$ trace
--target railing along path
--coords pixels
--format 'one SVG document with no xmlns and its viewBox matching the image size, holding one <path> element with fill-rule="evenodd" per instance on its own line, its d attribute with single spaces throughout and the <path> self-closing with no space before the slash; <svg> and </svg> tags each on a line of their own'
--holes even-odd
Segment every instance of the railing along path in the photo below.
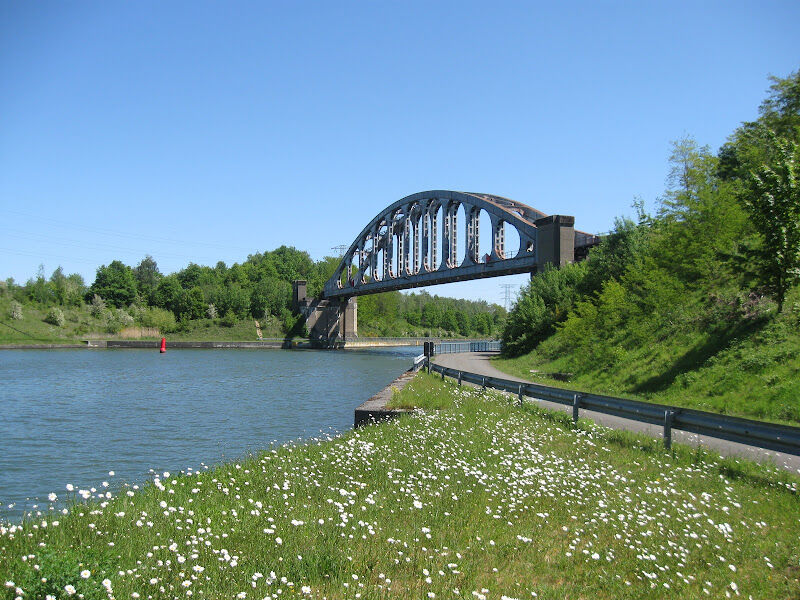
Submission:
<svg viewBox="0 0 800 600">
<path fill-rule="evenodd" d="M 582 392 L 482 375 L 450 368 L 428 362 L 428 370 L 441 374 L 442 378 L 451 377 L 460 383 L 465 382 L 516 394 L 521 405 L 525 396 L 549 401 L 572 407 L 573 420 L 577 422 L 580 408 L 645 423 L 663 426 L 664 445 L 668 450 L 671 446 L 672 429 L 712 437 L 793 455 L 800 455 L 800 427 L 776 424 L 690 409 Z"/>
</svg>

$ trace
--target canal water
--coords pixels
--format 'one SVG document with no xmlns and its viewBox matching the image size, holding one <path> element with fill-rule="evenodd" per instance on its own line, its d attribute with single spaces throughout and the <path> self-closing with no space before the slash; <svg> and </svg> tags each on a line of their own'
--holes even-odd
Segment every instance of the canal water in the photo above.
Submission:
<svg viewBox="0 0 800 600">
<path fill-rule="evenodd" d="M 271 443 L 344 431 L 352 426 L 355 408 L 406 370 L 421 349 L 409 347 L 370 351 L 295 351 L 231 349 L 209 350 L 173 349 L 162 355 L 154 350 L 0 350 L 0 520 L 16 520 L 36 505 L 47 508 L 49 492 L 65 498 L 67 483 L 84 490 L 108 482 L 110 488 L 118 489 L 122 482 L 142 484 L 152 471 L 198 470 L 269 447 Z"/>
</svg>

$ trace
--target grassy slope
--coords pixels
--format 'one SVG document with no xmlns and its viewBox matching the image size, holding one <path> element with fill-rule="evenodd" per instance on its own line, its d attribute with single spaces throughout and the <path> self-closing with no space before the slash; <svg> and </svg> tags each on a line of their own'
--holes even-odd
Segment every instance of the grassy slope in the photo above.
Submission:
<svg viewBox="0 0 800 600">
<path fill-rule="evenodd" d="M 23 320 L 13 320 L 8 318 L 10 307 L 10 298 L 0 298 L 0 320 L 19 331 L 0 324 L 0 344 L 76 343 L 89 338 L 112 339 L 124 339 L 119 335 L 106 332 L 104 321 L 90 316 L 87 307 L 61 307 L 65 316 L 65 323 L 61 328 L 44 322 L 47 310 L 40 310 L 28 305 L 23 306 Z M 258 340 L 253 319 L 238 320 L 232 327 L 223 327 L 208 318 L 189 322 L 188 329 L 165 334 L 169 340 L 204 340 L 237 341 Z M 284 337 L 277 323 L 267 324 L 262 322 L 262 333 L 264 337 Z"/>
<path fill-rule="evenodd" d="M 515 406 L 500 396 L 441 383 L 423 374 L 423 388 L 401 394 L 447 396 L 454 409 L 426 412 L 358 430 L 322 443 L 284 447 L 198 475 L 166 475 L 129 496 L 74 506 L 66 516 L 57 513 L 31 518 L 22 529 L 7 526 L 0 530 L 0 581 L 24 588 L 26 598 L 41 598 L 48 592 L 64 597 L 64 586 L 72 585 L 87 598 L 109 598 L 101 583 L 105 578 L 115 597 L 184 597 L 187 591 L 205 598 L 492 598 L 588 598 L 719 597 L 738 592 L 744 597 L 792 598 L 799 595 L 800 480 L 767 468 L 725 461 L 682 447 L 667 455 L 658 442 L 582 424 L 574 429 L 566 417 Z M 17 590 L 10 586 L 0 590 L 0 598 L 14 598 Z"/>
<path fill-rule="evenodd" d="M 0 297 L 0 320 L 19 331 L 14 330 L 7 326 L 0 324 L 0 343 L 5 344 L 15 343 L 22 344 L 49 343 L 75 343 L 85 338 L 85 333 L 76 331 L 83 324 L 90 329 L 102 327 L 100 322 L 93 318 L 85 310 L 73 308 L 63 308 L 66 320 L 64 326 L 59 327 L 43 322 L 48 310 L 39 310 L 27 305 L 23 306 L 23 318 L 19 320 L 13 320 L 9 318 L 11 300 L 7 297 Z"/>
<path fill-rule="evenodd" d="M 492 362 L 496 367 L 510 374 L 561 387 L 636 398 L 734 415 L 800 425 L 800 317 L 790 306 L 783 315 L 725 331 L 708 332 L 701 327 L 688 327 L 677 333 L 661 338 L 655 336 L 647 343 L 624 350 L 615 367 L 591 369 L 575 372 L 573 368 L 579 361 L 567 351 L 554 360 L 537 350 L 517 358 L 497 358 Z M 544 372 L 573 372 L 568 384 L 539 374 L 531 373 L 531 369 Z"/>
</svg>

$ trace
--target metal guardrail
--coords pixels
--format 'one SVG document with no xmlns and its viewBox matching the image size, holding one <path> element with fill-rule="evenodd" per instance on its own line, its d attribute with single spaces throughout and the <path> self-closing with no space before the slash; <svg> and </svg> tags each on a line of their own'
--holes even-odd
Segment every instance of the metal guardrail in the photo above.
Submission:
<svg viewBox="0 0 800 600">
<path fill-rule="evenodd" d="M 438 336 L 424 337 L 373 337 L 366 336 L 362 337 L 349 337 L 344 341 L 351 342 L 366 341 L 389 342 L 409 342 L 410 345 L 418 345 L 423 342 L 428 341 L 433 341 L 438 344 L 443 342 L 443 338 Z M 484 338 L 456 338 L 455 341 L 446 343 L 458 343 L 481 342 L 491 341 Z"/>
<path fill-rule="evenodd" d="M 501 351 L 501 341 L 480 340 L 481 341 L 438 342 L 435 346 L 435 354 L 441 354 L 473 352 Z"/>
<path fill-rule="evenodd" d="M 606 396 L 480 375 L 428 363 L 429 370 L 457 380 L 460 385 L 463 381 L 516 394 L 521 404 L 525 396 L 554 402 L 572 407 L 573 420 L 577 422 L 580 408 L 642 422 L 663 426 L 664 445 L 669 450 L 672 441 L 671 430 L 675 429 L 794 455 L 800 455 L 800 427 L 776 424 L 684 408 Z"/>
</svg>

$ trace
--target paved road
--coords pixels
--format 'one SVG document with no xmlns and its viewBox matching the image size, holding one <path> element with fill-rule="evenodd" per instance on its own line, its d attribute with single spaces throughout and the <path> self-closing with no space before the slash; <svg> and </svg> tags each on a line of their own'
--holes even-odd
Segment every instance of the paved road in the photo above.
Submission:
<svg viewBox="0 0 800 600">
<path fill-rule="evenodd" d="M 674 442 L 697 446 L 702 445 L 715 450 L 724 456 L 737 456 L 761 462 L 770 462 L 795 473 L 800 473 L 800 456 L 776 452 L 724 440 L 701 436 L 673 429 L 672 434 Z M 488 376 L 523 382 L 527 381 L 502 372 L 490 363 L 489 359 L 498 354 L 493 352 L 476 353 L 443 354 L 436 357 L 434 362 L 447 367 Z M 591 419 L 600 424 L 613 428 L 646 433 L 655 437 L 663 437 L 663 427 L 581 409 L 580 416 Z M 535 400 L 540 406 L 571 413 L 572 407 L 542 400 Z"/>
</svg>

